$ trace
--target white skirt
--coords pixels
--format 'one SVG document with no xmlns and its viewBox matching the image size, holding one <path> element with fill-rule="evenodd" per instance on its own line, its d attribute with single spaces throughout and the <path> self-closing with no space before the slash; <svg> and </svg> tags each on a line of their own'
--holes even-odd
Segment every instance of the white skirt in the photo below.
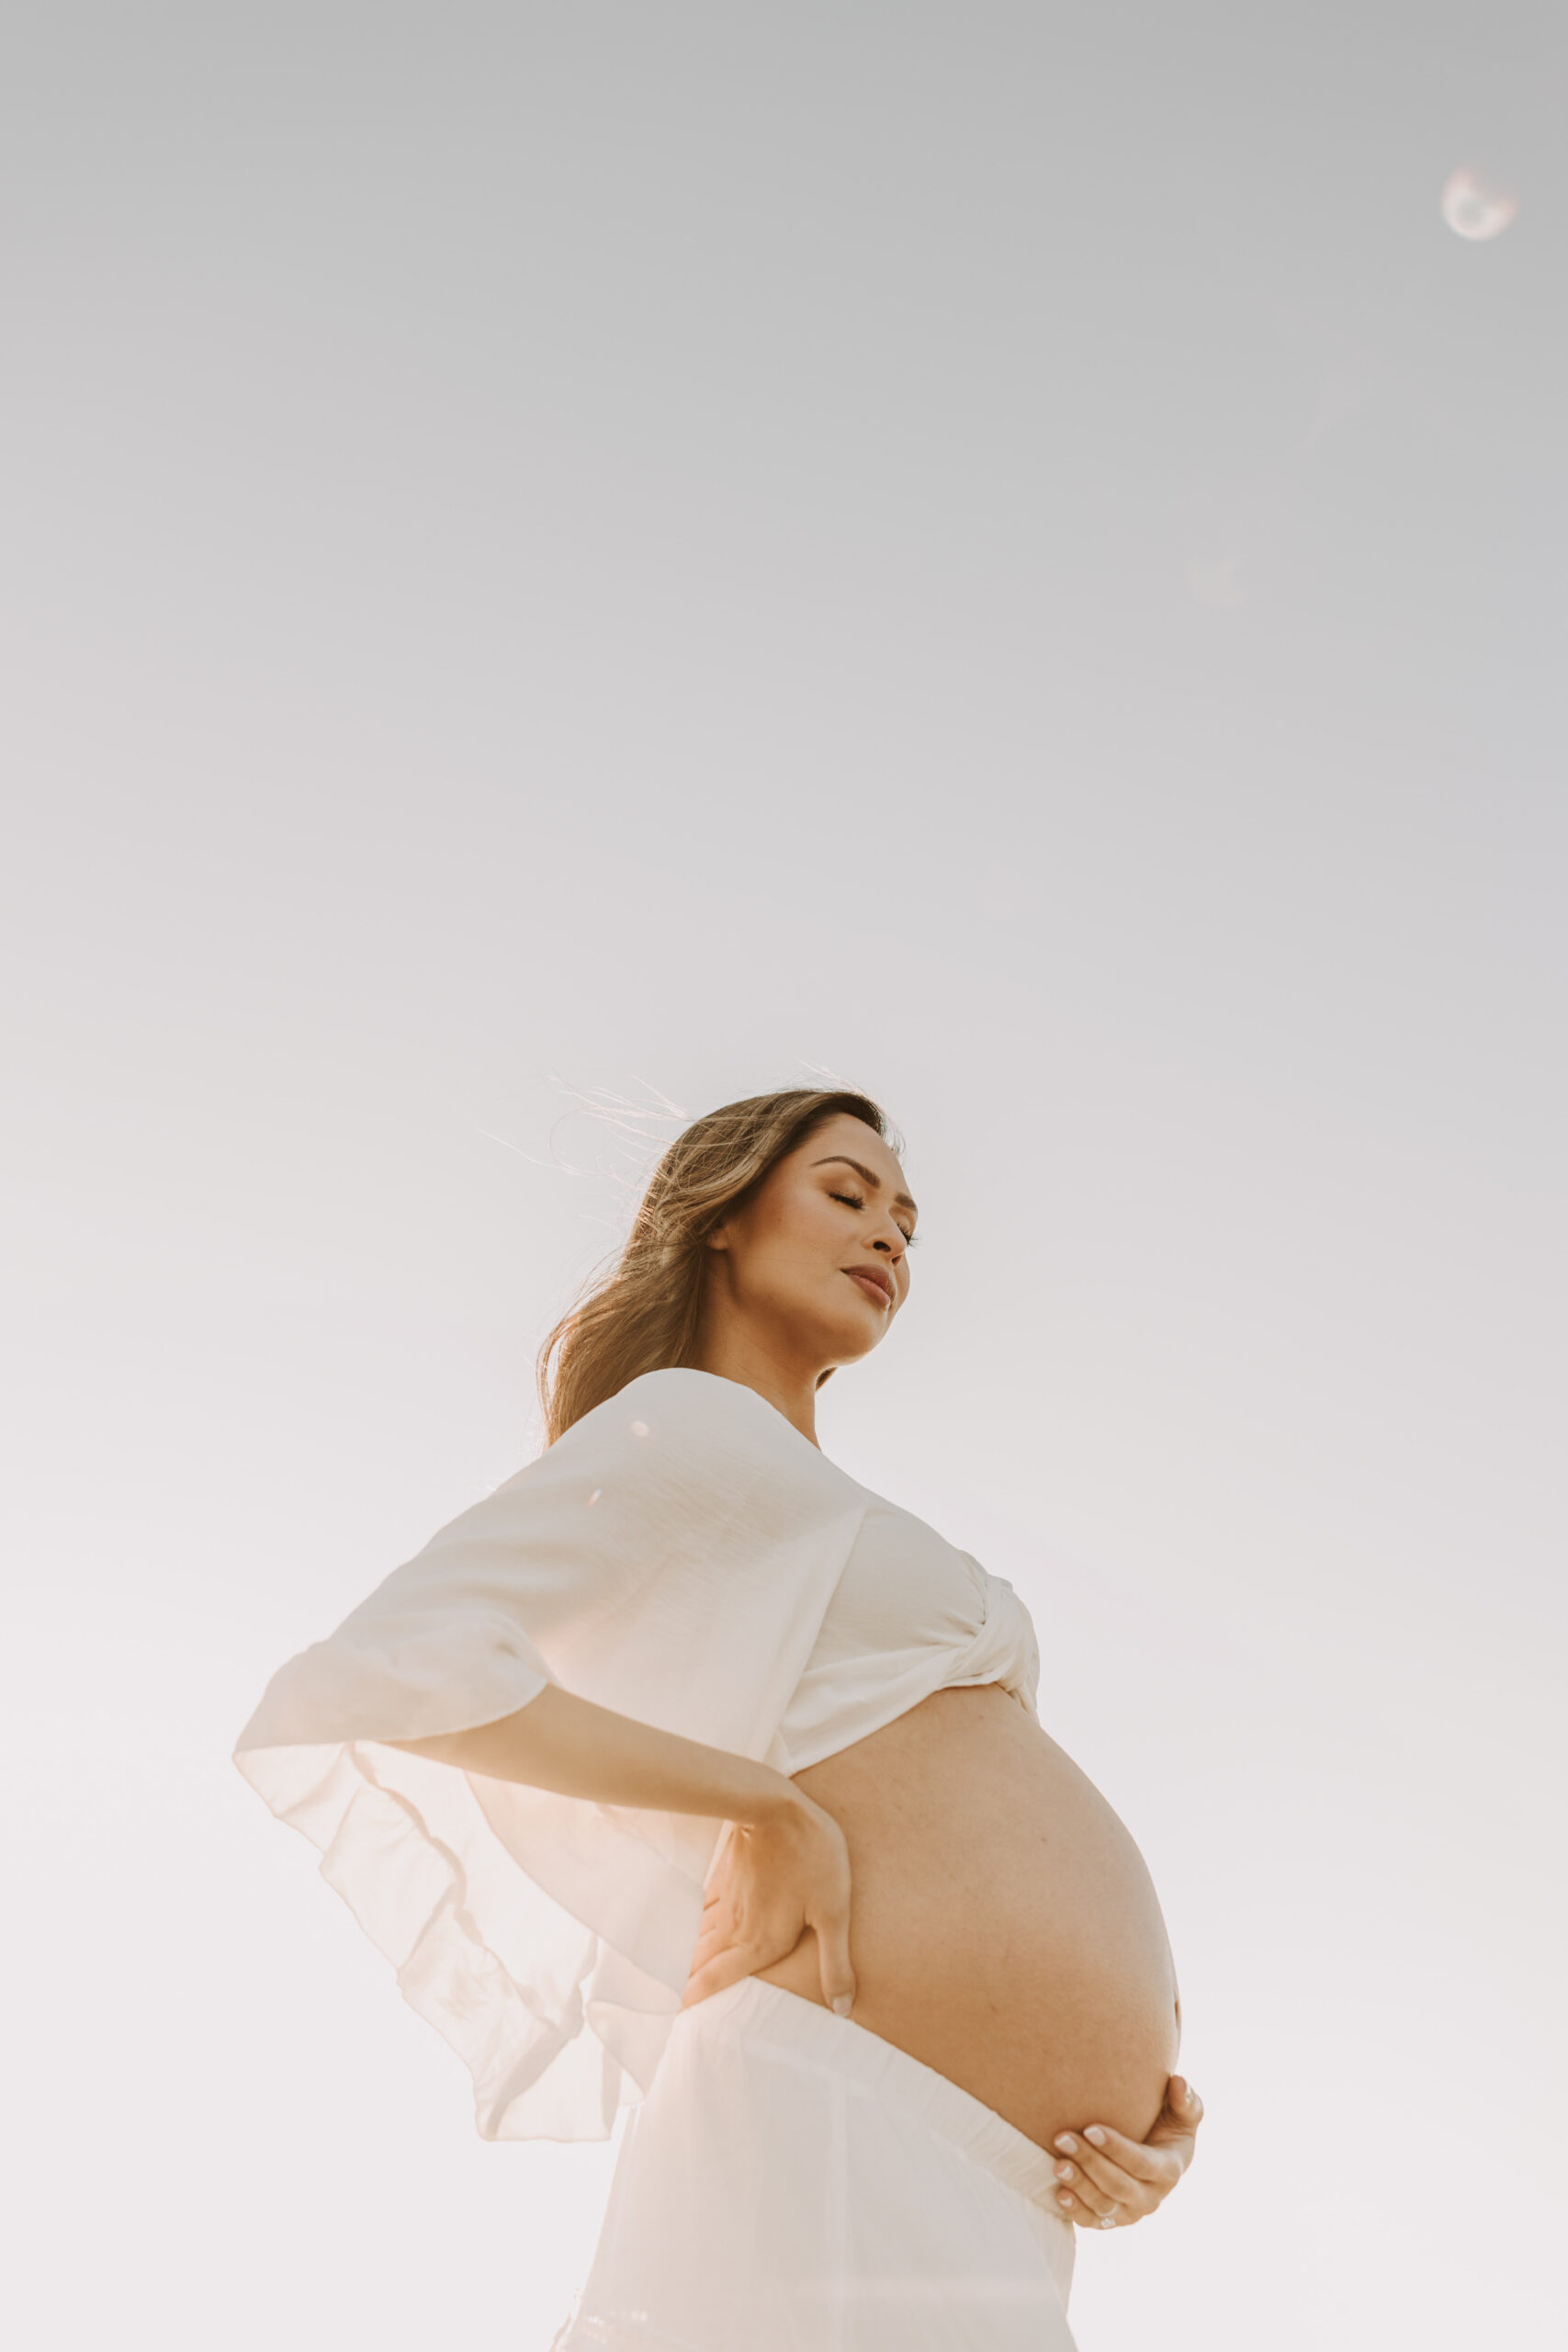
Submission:
<svg viewBox="0 0 1568 2352">
<path fill-rule="evenodd" d="M 1074 2257 L 1074 2230 L 1056 2206 L 1053 2159 L 1038 2145 L 947 2078 L 853 2022 L 770 1984 L 750 1977 L 680 2014 L 647 2098 L 628 2118 L 592 2273 L 551 2352 L 1073 2352 L 1066 2309 Z"/>
</svg>

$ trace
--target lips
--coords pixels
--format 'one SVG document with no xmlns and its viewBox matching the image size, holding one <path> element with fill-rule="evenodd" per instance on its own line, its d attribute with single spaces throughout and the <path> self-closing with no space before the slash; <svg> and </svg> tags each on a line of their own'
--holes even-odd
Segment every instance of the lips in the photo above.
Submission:
<svg viewBox="0 0 1568 2352">
<path fill-rule="evenodd" d="M 877 1303 L 889 1309 L 893 1306 L 895 1295 L 892 1280 L 879 1270 L 868 1268 L 857 1268 L 841 1270 Z"/>
</svg>

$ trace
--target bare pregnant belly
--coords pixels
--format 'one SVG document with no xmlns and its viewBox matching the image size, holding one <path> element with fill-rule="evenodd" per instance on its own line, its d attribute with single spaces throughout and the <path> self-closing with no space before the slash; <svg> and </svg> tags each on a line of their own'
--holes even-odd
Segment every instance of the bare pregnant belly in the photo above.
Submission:
<svg viewBox="0 0 1568 2352">
<path fill-rule="evenodd" d="M 1158 2115 L 1179 2044 L 1177 1985 L 1165 1927 L 1148 1871 L 1128 1832 L 1093 1784 L 1005 1690 L 994 1685 L 939 1691 L 882 1730 L 796 1775 L 797 1785 L 840 1822 L 849 1845 L 852 1876 L 851 1948 L 858 1984 L 854 2020 L 953 2081 L 1043 2146 L 1059 2132 L 1102 2120 L 1141 2141 Z M 822 2001 L 815 1936 L 809 1930 L 789 1956 L 757 1973 L 805 1998 Z"/>
</svg>

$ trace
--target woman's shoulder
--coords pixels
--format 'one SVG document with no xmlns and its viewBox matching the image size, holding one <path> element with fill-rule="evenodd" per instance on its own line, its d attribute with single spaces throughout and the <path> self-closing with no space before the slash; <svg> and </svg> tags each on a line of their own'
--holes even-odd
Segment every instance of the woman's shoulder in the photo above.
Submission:
<svg viewBox="0 0 1568 2352">
<path fill-rule="evenodd" d="M 687 1367 L 666 1367 L 641 1374 L 573 1424 L 541 1460 L 613 1458 L 657 1484 L 671 1482 L 790 1492 L 840 1508 L 863 1501 L 863 1489 L 805 1437 L 760 1393 L 736 1381 Z"/>
</svg>

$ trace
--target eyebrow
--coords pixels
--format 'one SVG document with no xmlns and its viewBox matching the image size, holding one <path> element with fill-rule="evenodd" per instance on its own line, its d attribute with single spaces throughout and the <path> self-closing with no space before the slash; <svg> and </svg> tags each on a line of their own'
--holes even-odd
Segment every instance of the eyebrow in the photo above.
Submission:
<svg viewBox="0 0 1568 2352">
<path fill-rule="evenodd" d="M 845 1164 L 854 1170 L 873 1190 L 880 1191 L 882 1187 L 881 1179 L 867 1167 L 846 1155 L 829 1155 L 811 1165 Z M 895 1204 L 906 1207 L 918 1216 L 918 1205 L 907 1193 L 900 1192 L 893 1196 Z"/>
</svg>

